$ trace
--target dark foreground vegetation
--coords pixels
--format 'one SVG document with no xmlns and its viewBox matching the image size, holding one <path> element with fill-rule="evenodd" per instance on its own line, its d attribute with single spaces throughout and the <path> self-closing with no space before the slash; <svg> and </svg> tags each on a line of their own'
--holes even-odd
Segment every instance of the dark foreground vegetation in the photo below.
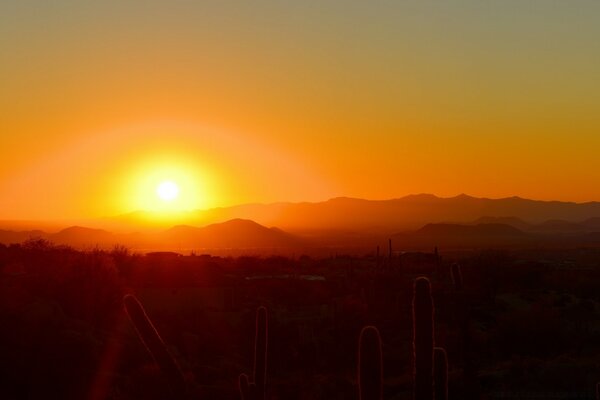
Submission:
<svg viewBox="0 0 600 400">
<path fill-rule="evenodd" d="M 389 256 L 311 258 L 257 257 L 222 258 L 205 255 L 180 256 L 172 253 L 132 255 L 125 248 L 81 252 L 40 240 L 30 240 L 20 245 L 0 246 L 0 399 L 10 399 L 264 399 L 413 399 L 593 399 L 600 374 L 600 249 L 489 251 L 457 253 L 395 253 Z"/>
</svg>

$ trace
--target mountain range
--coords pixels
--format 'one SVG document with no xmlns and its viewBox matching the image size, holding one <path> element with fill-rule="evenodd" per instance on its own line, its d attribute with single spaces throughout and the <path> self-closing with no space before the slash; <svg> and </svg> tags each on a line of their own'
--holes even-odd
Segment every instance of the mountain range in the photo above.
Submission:
<svg viewBox="0 0 600 400">
<path fill-rule="evenodd" d="M 252 221 L 239 219 L 235 219 L 223 223 L 215 224 L 200 228 L 183 225 L 176 226 L 158 233 L 130 233 L 124 234 L 114 233 L 101 229 L 95 229 L 78 226 L 72 226 L 54 233 L 47 233 L 39 230 L 29 231 L 16 231 L 0 230 L 0 243 L 19 243 L 32 238 L 40 238 L 48 240 L 55 244 L 72 246 L 80 248 L 91 248 L 97 246 L 101 248 L 108 248 L 118 245 L 123 245 L 136 249 L 168 250 L 189 249 L 262 249 L 293 248 L 302 245 L 301 239 L 275 228 L 267 228 Z"/>
<path fill-rule="evenodd" d="M 332 230 L 388 232 L 417 229 L 429 223 L 463 223 L 481 218 L 516 218 L 531 224 L 540 224 L 550 220 L 560 220 L 579 223 L 591 218 L 597 218 L 596 223 L 600 220 L 600 202 L 575 203 L 569 202 L 532 200 L 515 197 L 498 199 L 478 198 L 466 195 L 444 198 L 428 194 L 418 194 L 390 200 L 369 200 L 341 197 L 321 202 L 251 204 L 179 213 L 173 217 L 178 223 L 199 226 L 226 221 L 237 218 L 252 220 L 266 226 L 275 226 L 290 232 L 298 232 Z M 150 225 L 166 227 L 165 223 L 173 221 L 160 220 L 151 212 L 137 212 L 106 219 L 102 221 L 107 227 L 125 227 Z"/>
<path fill-rule="evenodd" d="M 338 198 L 316 203 L 292 203 L 254 204 L 179 213 L 168 217 L 141 211 L 115 217 L 92 220 L 51 233 L 34 229 L 18 230 L 15 222 L 0 222 L 0 243 L 22 242 L 30 237 L 42 237 L 57 243 L 81 247 L 97 245 L 104 247 L 121 244 L 134 248 L 155 249 L 294 249 L 314 247 L 370 247 L 390 238 L 408 248 L 417 248 L 444 245 L 448 247 L 484 247 L 555 243 L 595 243 L 600 229 L 600 202 L 579 203 L 529 200 L 516 197 L 500 199 L 477 198 L 465 195 L 448 198 L 425 194 L 389 200 L 368 200 L 348 198 Z M 32 222 L 27 222 L 28 229 L 36 225 Z"/>
</svg>

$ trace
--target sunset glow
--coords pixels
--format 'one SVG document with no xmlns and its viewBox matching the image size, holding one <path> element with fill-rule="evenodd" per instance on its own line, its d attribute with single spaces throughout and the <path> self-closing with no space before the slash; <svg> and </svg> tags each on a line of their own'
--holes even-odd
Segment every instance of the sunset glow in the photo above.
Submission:
<svg viewBox="0 0 600 400">
<path fill-rule="evenodd" d="M 120 194 L 115 202 L 114 207 L 124 211 L 133 210 L 171 212 L 178 211 L 187 211 L 205 207 L 209 205 L 211 195 L 209 187 L 210 176 L 206 168 L 198 163 L 186 162 L 180 157 L 156 157 L 156 158 L 149 157 L 139 161 L 135 168 L 132 168 L 124 174 L 122 186 L 115 188 Z"/>
<path fill-rule="evenodd" d="M 600 61 L 598 48 L 600 5 L 590 1 L 574 7 L 566 2 L 461 2 L 457 4 L 430 2 L 332 2 L 319 7 L 303 2 L 190 2 L 138 4 L 108 1 L 95 3 L 7 1 L 0 6 L 0 25 L 2 32 L 0 74 L 0 161 L 0 219 L 101 217 L 144 209 L 181 210 L 284 201 L 320 201 L 339 196 L 386 200 L 414 193 L 431 193 L 448 198 L 462 193 L 491 198 L 518 196 L 545 200 L 600 201 L 600 158 L 600 118 Z M 166 179 L 177 182 L 181 195 L 168 202 L 156 196 L 156 186 Z"/>
</svg>

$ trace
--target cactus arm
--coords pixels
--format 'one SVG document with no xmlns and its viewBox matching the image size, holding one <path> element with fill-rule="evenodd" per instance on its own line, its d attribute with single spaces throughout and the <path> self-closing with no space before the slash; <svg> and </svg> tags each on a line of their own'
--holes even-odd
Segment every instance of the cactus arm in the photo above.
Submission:
<svg viewBox="0 0 600 400">
<path fill-rule="evenodd" d="M 127 295 L 123 299 L 127 313 L 135 328 L 139 337 L 158 365 L 161 371 L 167 378 L 172 391 L 175 396 L 184 397 L 187 390 L 186 383 L 184 376 L 175 360 L 168 350 L 165 344 L 146 313 L 143 307 L 134 295 Z"/>
</svg>

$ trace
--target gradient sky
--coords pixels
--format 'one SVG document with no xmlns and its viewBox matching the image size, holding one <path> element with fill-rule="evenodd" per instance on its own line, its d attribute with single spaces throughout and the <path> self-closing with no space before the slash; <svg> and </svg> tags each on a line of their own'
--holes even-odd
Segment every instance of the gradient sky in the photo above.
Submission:
<svg viewBox="0 0 600 400">
<path fill-rule="evenodd" d="M 336 196 L 382 199 L 423 192 L 449 197 L 463 192 L 486 197 L 520 196 L 533 198 L 579 201 L 600 200 L 600 4 L 596 1 L 199 1 L 3 1 L 0 8 L 0 219 L 94 217 L 158 207 L 152 189 L 158 180 L 175 178 L 183 189 L 177 208 L 192 209 L 255 202 L 322 200 Z"/>
</svg>

